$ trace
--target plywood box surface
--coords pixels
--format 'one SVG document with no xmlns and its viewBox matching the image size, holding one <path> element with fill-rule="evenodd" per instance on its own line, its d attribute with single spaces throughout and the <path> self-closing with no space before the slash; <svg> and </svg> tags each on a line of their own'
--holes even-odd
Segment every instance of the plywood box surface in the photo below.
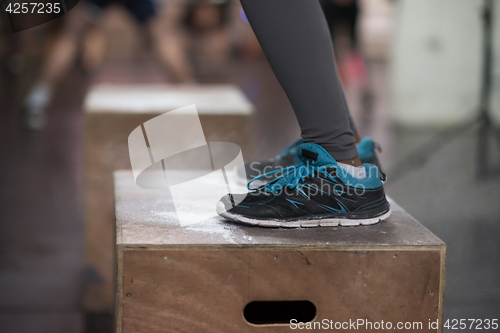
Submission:
<svg viewBox="0 0 500 333">
<path fill-rule="evenodd" d="M 389 219 L 373 226 L 308 228 L 304 229 L 275 229 L 251 227 L 228 223 L 215 216 L 201 223 L 181 227 L 175 217 L 172 200 L 167 190 L 148 190 L 137 187 L 130 172 L 115 171 L 117 278 L 116 301 L 116 330 L 123 333 L 158 332 L 290 332 L 290 325 L 251 325 L 244 319 L 243 310 L 248 303 L 254 301 L 285 301 L 306 300 L 312 302 L 318 311 L 314 321 L 330 320 L 340 322 L 363 319 L 373 322 L 423 322 L 423 329 L 417 332 L 441 332 L 442 324 L 445 275 L 445 244 L 391 200 L 392 214 Z M 439 320 L 439 329 L 428 329 L 428 323 Z M 378 329 L 372 332 L 395 331 Z"/>
<path fill-rule="evenodd" d="M 252 129 L 253 106 L 236 86 L 228 85 L 132 85 L 100 84 L 90 90 L 85 102 L 85 189 L 85 243 L 86 253 L 85 258 L 89 276 L 94 276 L 93 281 L 88 282 L 84 293 L 83 304 L 85 310 L 91 312 L 111 312 L 114 304 L 114 223 L 115 219 L 114 210 L 112 172 L 118 169 L 131 169 L 128 148 L 128 136 L 134 129 L 150 119 L 169 111 L 191 104 L 196 105 L 207 142 L 230 142 L 240 145 L 244 157 L 248 159 L 252 152 Z"/>
</svg>

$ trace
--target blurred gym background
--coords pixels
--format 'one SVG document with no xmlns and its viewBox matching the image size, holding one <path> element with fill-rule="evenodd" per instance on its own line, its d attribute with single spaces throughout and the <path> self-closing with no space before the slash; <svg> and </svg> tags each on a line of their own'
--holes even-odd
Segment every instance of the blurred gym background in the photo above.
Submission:
<svg viewBox="0 0 500 333">
<path fill-rule="evenodd" d="M 3 12 L 1 17 L 0 60 L 0 333 L 61 332 L 113 332 L 112 312 L 92 312 L 82 306 L 83 290 L 95 278 L 87 273 L 84 262 L 83 185 L 83 103 L 86 92 L 97 83 L 176 83 L 180 78 L 164 68 L 150 45 L 172 38 L 182 45 L 179 56 L 188 62 L 191 73 L 188 81 L 200 83 L 233 83 L 256 105 L 253 160 L 269 159 L 299 137 L 299 129 L 289 103 L 266 61 L 249 25 L 242 19 L 240 2 L 227 0 L 158 0 L 159 35 L 149 33 L 120 4 L 113 5 L 98 16 L 87 18 L 94 23 L 77 41 L 75 61 L 61 77 L 47 106 L 45 127 L 33 130 L 26 127 L 24 111 L 27 96 L 39 77 L 42 64 L 67 28 L 68 15 L 34 28 L 13 34 Z M 445 318 L 497 318 L 500 305 L 500 134 L 498 127 L 500 120 L 500 4 L 486 0 L 323 0 L 322 4 L 331 27 L 339 69 L 353 115 L 362 135 L 369 135 L 382 146 L 381 162 L 388 176 L 386 190 L 401 206 L 448 244 Z"/>
</svg>

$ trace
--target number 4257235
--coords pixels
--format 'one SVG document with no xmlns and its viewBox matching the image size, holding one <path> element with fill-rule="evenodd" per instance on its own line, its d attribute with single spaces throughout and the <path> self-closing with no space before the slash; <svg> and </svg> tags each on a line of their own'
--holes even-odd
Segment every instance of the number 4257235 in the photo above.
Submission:
<svg viewBox="0 0 500 333">
<path fill-rule="evenodd" d="M 476 329 L 480 330 L 484 329 L 486 330 L 491 329 L 495 330 L 499 328 L 498 319 L 452 319 L 448 319 L 444 324 L 444 328 L 457 330 L 459 329 L 463 330 L 464 329 L 470 329 L 468 330 Z"/>
<path fill-rule="evenodd" d="M 53 13 L 57 14 L 61 12 L 60 3 L 52 3 L 46 2 L 48 3 L 9 3 L 5 10 L 9 13 L 14 14 L 29 13 L 44 14 L 48 14 Z"/>
</svg>

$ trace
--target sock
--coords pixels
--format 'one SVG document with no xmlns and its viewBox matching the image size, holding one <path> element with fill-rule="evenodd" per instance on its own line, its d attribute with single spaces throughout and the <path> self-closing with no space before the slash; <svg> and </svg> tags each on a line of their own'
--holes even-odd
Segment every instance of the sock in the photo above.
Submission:
<svg viewBox="0 0 500 333">
<path fill-rule="evenodd" d="M 346 171 L 354 177 L 358 179 L 365 179 L 366 177 L 366 169 L 363 167 L 355 167 L 355 166 L 337 162 L 338 166 L 345 170 Z"/>
<path fill-rule="evenodd" d="M 50 102 L 51 96 L 51 89 L 48 85 L 39 83 L 33 86 L 30 91 L 25 100 L 25 105 L 29 108 L 33 109 L 36 111 L 41 111 L 46 108 L 47 104 Z"/>
</svg>

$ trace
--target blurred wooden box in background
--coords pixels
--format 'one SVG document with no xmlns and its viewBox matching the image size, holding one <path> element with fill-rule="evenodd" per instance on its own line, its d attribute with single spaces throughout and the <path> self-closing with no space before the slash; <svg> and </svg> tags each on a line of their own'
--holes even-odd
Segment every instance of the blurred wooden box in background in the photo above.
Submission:
<svg viewBox="0 0 500 333">
<path fill-rule="evenodd" d="M 85 144 L 86 191 L 85 226 L 86 262 L 87 278 L 83 301 L 84 309 L 89 312 L 111 312 L 114 304 L 114 247 L 115 221 L 112 174 L 115 169 L 131 169 L 128 149 L 128 135 L 136 128 L 148 120 L 166 112 L 191 104 L 196 105 L 205 136 L 207 141 L 215 141 L 231 142 L 239 145 L 246 161 L 252 154 L 252 145 L 253 107 L 237 87 L 230 85 L 122 85 L 100 84 L 91 89 L 85 101 Z"/>
<path fill-rule="evenodd" d="M 117 276 L 116 309 L 116 331 L 120 333 L 195 332 L 290 332 L 290 326 L 285 324 L 261 326 L 249 324 L 245 319 L 244 310 L 248 303 L 255 301 L 311 301 L 317 310 L 315 321 L 327 319 L 337 322 L 362 319 L 372 322 L 391 322 L 394 326 L 399 322 L 422 322 L 422 329 L 413 329 L 419 332 L 442 332 L 446 245 L 438 238 L 391 200 L 392 214 L 389 219 L 374 226 L 309 228 L 305 229 L 280 229 L 249 227 L 226 222 L 217 216 L 199 223 L 181 227 L 175 217 L 174 206 L 168 190 L 150 190 L 137 187 L 130 171 L 116 171 L 115 175 Z M 429 322 L 440 322 L 438 329 L 429 329 Z M 193 212 L 200 204 L 193 201 Z"/>
</svg>

